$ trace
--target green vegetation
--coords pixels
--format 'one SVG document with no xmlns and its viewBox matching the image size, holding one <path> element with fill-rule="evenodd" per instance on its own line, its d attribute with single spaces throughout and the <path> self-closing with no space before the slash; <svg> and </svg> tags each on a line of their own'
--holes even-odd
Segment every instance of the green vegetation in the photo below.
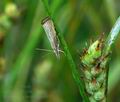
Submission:
<svg viewBox="0 0 120 102">
<path fill-rule="evenodd" d="M 120 30 L 120 18 L 116 19 L 119 15 L 119 1 L 116 2 L 112 0 L 110 1 L 107 0 L 103 1 L 97 1 L 81 0 L 83 1 L 75 0 L 66 0 L 68 1 L 60 0 L 4 0 L 0 2 L 0 102 L 65 102 L 78 102 L 82 101 L 87 102 L 91 102 L 106 101 L 106 97 L 109 102 L 117 101 L 116 102 L 120 100 L 119 95 L 120 89 L 119 85 L 120 81 L 119 74 L 120 69 L 119 40 L 120 40 L 118 35 Z M 65 52 L 59 54 L 61 55 L 60 60 L 57 60 L 53 53 L 45 51 L 40 51 L 36 50 L 37 48 L 42 49 L 51 49 L 49 42 L 42 27 L 41 22 L 46 16 L 50 16 L 53 21 L 55 25 L 58 37 L 60 41 L 60 48 Z M 92 38 L 97 39 L 95 38 L 100 38 L 94 42 L 88 42 Z M 108 60 L 110 61 L 109 70 L 109 75 L 108 72 Z M 76 51 L 83 52 L 80 56 Z M 114 44 L 114 50 L 110 47 Z M 103 36 L 99 37 L 103 33 L 104 33 L 104 38 Z M 99 70 L 94 70 L 99 66 Z M 98 83 L 93 85 L 93 81 Z M 86 49 L 83 51 L 84 45 Z M 112 55 L 110 56 L 111 51 L 112 51 Z M 111 33 L 110 31 L 111 27 L 112 28 Z M 114 41 L 118 38 L 118 41 Z M 106 34 L 110 32 L 110 34 Z"/>
</svg>

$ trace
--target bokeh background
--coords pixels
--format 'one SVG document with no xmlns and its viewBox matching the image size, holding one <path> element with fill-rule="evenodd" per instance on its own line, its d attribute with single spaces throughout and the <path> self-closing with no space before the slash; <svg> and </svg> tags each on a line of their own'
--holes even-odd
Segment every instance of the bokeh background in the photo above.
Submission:
<svg viewBox="0 0 120 102">
<path fill-rule="evenodd" d="M 0 102 L 82 102 L 82 99 L 79 93 L 77 86 L 74 81 L 72 76 L 72 72 L 64 54 L 62 52 L 60 60 L 57 60 L 53 52 L 37 50 L 38 49 L 44 49 L 51 50 L 51 47 L 47 37 L 43 29 L 41 24 L 41 20 L 48 16 L 43 4 L 41 0 L 0 0 Z M 87 42 L 89 45 L 89 40 L 92 39 L 94 40 L 98 38 L 100 34 L 104 33 L 106 38 L 109 33 L 112 27 L 120 14 L 120 0 L 60 0 L 45 0 L 49 2 L 49 9 L 64 37 L 68 45 L 70 51 L 79 70 L 80 70 L 80 53 L 85 46 Z M 110 64 L 109 78 L 108 85 L 109 83 L 108 90 L 109 90 L 108 94 L 108 98 L 109 102 L 120 102 L 120 35 L 115 44 L 114 43 Z M 14 6 L 7 6 L 13 2 Z M 13 9 L 16 9 L 14 13 Z"/>
</svg>

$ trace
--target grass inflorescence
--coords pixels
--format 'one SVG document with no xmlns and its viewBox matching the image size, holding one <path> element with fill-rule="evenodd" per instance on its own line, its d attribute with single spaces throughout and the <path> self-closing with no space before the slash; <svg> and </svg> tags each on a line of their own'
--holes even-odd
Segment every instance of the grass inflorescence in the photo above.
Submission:
<svg viewBox="0 0 120 102">
<path fill-rule="evenodd" d="M 80 58 L 81 63 L 82 65 L 82 69 L 84 76 L 84 80 L 86 91 L 88 95 L 90 102 L 106 102 L 107 100 L 107 95 L 108 79 L 109 67 L 108 63 L 111 57 L 110 54 L 112 49 L 111 49 L 113 44 L 114 44 L 117 37 L 119 33 L 120 29 L 120 19 L 119 17 L 112 29 L 107 39 L 103 38 L 103 35 L 97 40 L 89 46 L 89 48 L 84 49 L 82 54 Z"/>
</svg>

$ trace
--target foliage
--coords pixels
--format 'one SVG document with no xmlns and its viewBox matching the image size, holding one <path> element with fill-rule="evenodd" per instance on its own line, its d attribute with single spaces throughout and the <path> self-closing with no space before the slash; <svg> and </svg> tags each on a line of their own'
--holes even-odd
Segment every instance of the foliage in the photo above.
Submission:
<svg viewBox="0 0 120 102">
<path fill-rule="evenodd" d="M 38 48 L 43 49 L 49 49 L 51 48 L 48 40 L 42 28 L 41 20 L 48 16 L 42 0 L 2 0 L 0 3 L 0 91 L 0 101 L 3 102 L 9 101 L 14 102 L 39 102 L 76 102 L 81 101 L 84 96 L 83 84 L 81 84 L 82 80 L 80 81 L 77 76 L 77 85 L 74 80 L 72 77 L 72 72 L 75 78 L 74 72 L 80 77 L 82 78 L 79 63 L 81 64 L 79 58 L 80 57 L 77 51 L 78 49 L 80 53 L 84 46 L 86 46 L 85 43 L 91 38 L 97 38 L 97 36 L 104 32 L 106 37 L 116 20 L 119 14 L 119 6 L 120 2 L 117 0 L 116 2 L 112 0 L 99 0 L 97 1 L 93 0 L 92 2 L 88 0 L 45 0 L 48 4 L 49 9 L 51 12 L 49 13 L 52 19 L 53 19 L 58 30 L 58 35 L 61 42 L 60 48 L 66 52 L 66 56 L 61 53 L 61 57 L 59 61 L 57 60 L 53 53 L 42 51 L 35 50 Z M 119 59 L 120 61 L 119 52 L 119 38 L 115 45 L 113 51 L 112 57 L 110 63 L 110 70 L 108 84 L 108 100 L 115 101 L 120 101 L 119 94 L 120 90 L 119 83 L 120 83 L 119 76 Z M 82 88 L 83 96 L 81 93 L 81 98 L 79 92 Z M 15 4 L 11 6 L 6 6 L 9 4 Z M 77 87 L 79 85 L 79 91 Z M 15 13 L 12 12 L 15 11 Z"/>
</svg>

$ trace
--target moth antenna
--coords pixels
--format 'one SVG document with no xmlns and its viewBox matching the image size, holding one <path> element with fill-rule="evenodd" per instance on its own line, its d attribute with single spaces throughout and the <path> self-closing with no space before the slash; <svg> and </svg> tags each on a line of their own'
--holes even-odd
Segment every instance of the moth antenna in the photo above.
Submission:
<svg viewBox="0 0 120 102">
<path fill-rule="evenodd" d="M 36 50 L 48 52 L 50 52 L 54 53 L 54 51 L 52 50 L 44 49 L 36 48 Z M 57 50 L 62 53 L 66 56 L 65 52 L 62 50 Z"/>
</svg>

